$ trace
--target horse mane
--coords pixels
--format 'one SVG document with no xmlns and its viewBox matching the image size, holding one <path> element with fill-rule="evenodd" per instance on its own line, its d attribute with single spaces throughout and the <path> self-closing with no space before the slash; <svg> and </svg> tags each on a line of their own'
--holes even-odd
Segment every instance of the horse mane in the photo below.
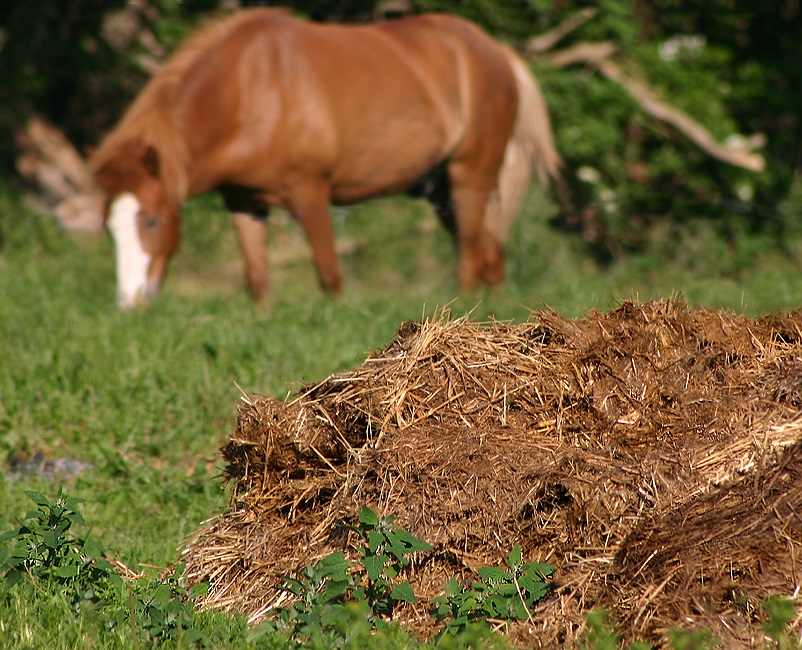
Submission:
<svg viewBox="0 0 802 650">
<path fill-rule="evenodd" d="M 146 85 L 128 109 L 118 124 L 103 140 L 92 156 L 92 166 L 96 174 L 104 168 L 111 168 L 124 162 L 126 156 L 130 156 L 132 142 L 144 152 L 151 148 L 158 156 L 158 172 L 164 186 L 168 201 L 177 206 L 187 199 L 190 158 L 188 146 L 176 122 L 173 111 L 182 83 L 197 62 L 234 30 L 244 23 L 269 15 L 286 15 L 289 11 L 279 8 L 261 8 L 210 19 L 186 39 L 158 72 Z"/>
</svg>

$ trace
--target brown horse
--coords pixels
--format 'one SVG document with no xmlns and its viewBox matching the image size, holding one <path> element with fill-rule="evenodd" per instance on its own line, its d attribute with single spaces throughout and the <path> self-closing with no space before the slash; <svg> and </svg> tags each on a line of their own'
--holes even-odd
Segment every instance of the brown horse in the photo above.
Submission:
<svg viewBox="0 0 802 650">
<path fill-rule="evenodd" d="M 370 197 L 422 187 L 435 199 L 441 216 L 454 222 L 460 252 L 458 273 L 463 289 L 483 281 L 491 285 L 503 282 L 502 243 L 522 203 L 524 191 L 534 171 L 545 183 L 561 164 L 552 142 L 549 120 L 540 91 L 524 62 L 469 22 L 452 16 L 431 14 L 364 26 L 319 25 L 298 20 L 277 9 L 252 9 L 212 22 L 189 38 L 146 87 L 92 157 L 93 168 L 106 197 L 105 218 L 115 241 L 120 305 L 131 306 L 156 293 L 179 240 L 180 205 L 189 197 L 219 188 L 234 217 L 251 295 L 258 300 L 267 292 L 266 217 L 269 206 L 282 206 L 299 220 L 310 243 L 322 288 L 335 293 L 342 291 L 341 269 L 335 253 L 329 204 L 353 204 Z"/>
</svg>

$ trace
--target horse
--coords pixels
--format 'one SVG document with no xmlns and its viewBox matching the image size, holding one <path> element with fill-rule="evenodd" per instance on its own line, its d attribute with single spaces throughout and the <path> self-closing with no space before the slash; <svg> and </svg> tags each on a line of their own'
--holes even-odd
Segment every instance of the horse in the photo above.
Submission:
<svg viewBox="0 0 802 650">
<path fill-rule="evenodd" d="M 525 61 L 469 21 L 446 14 L 426 14 L 364 25 L 320 24 L 297 19 L 284 10 L 256 8 L 213 20 L 189 36 L 149 82 L 91 156 L 91 167 L 104 196 L 104 220 L 115 244 L 119 305 L 124 308 L 142 304 L 159 292 L 169 260 L 180 243 L 180 205 L 190 197 L 218 189 L 232 215 L 244 263 L 245 280 L 253 300 L 261 300 L 269 290 L 265 222 L 271 206 L 283 207 L 299 221 L 311 247 L 320 285 L 329 293 L 341 294 L 343 282 L 329 212 L 330 205 L 349 205 L 378 195 L 417 190 L 432 199 L 440 216 L 454 224 L 458 250 L 458 279 L 467 291 L 483 282 L 492 286 L 504 282 L 503 245 L 533 174 L 546 184 L 562 163 L 553 143 L 549 116 L 540 90 Z"/>
</svg>

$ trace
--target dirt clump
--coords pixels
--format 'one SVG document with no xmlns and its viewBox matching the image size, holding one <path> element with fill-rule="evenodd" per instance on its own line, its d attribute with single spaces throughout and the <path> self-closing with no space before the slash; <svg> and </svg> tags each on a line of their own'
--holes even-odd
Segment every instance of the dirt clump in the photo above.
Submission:
<svg viewBox="0 0 802 650">
<path fill-rule="evenodd" d="M 526 646 L 561 647 L 580 638 L 588 609 L 606 607 L 624 639 L 666 643 L 668 629 L 708 627 L 727 647 L 762 644 L 761 601 L 773 594 L 799 597 L 802 570 L 802 312 L 753 319 L 669 301 L 626 302 L 607 313 L 590 312 L 583 319 L 567 319 L 550 310 L 534 312 L 524 324 L 478 323 L 441 314 L 422 323 L 403 323 L 392 343 L 356 368 L 307 387 L 285 403 L 264 396 L 244 399 L 234 431 L 223 452 L 233 492 L 229 509 L 193 535 L 184 552 L 189 579 L 211 584 L 204 605 L 242 611 L 255 622 L 286 595 L 275 589 L 281 578 L 347 544 L 340 522 L 352 522 L 363 503 L 382 514 L 396 514 L 396 523 L 435 547 L 415 568 L 409 580 L 422 602 L 439 593 L 449 576 L 470 580 L 477 567 L 502 564 L 515 543 L 521 544 L 525 560 L 555 564 L 554 590 L 538 607 L 531 622 L 512 627 L 509 638 Z M 432 623 L 423 609 L 413 624 L 423 631 Z"/>
</svg>

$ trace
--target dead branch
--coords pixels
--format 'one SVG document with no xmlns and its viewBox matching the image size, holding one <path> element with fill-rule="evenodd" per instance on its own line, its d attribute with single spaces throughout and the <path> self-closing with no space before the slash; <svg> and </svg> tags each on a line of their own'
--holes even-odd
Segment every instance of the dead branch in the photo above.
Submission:
<svg viewBox="0 0 802 650">
<path fill-rule="evenodd" d="M 99 230 L 102 224 L 101 213 L 102 201 L 88 164 L 63 133 L 40 117 L 35 115 L 15 135 L 16 143 L 21 152 L 16 162 L 18 172 L 40 191 L 34 196 L 29 197 L 38 209 L 53 213 L 66 230 Z"/>
<path fill-rule="evenodd" d="M 750 150 L 765 145 L 765 136 L 758 134 L 747 137 L 730 138 L 723 144 L 716 141 L 712 134 L 704 127 L 682 111 L 658 99 L 657 94 L 645 81 L 628 76 L 610 57 L 618 50 L 612 43 L 601 43 L 582 43 L 549 56 L 549 62 L 558 67 L 566 67 L 570 65 L 584 64 L 599 71 L 604 77 L 626 89 L 645 112 L 659 120 L 670 124 L 698 146 L 709 155 L 723 162 L 757 172 L 764 170 L 765 162 L 763 156 L 754 153 Z"/>
<path fill-rule="evenodd" d="M 527 56 L 534 56 L 550 50 L 564 37 L 594 17 L 598 11 L 594 8 L 587 7 L 548 32 L 539 35 L 530 39 L 524 47 L 524 54 Z"/>
</svg>

